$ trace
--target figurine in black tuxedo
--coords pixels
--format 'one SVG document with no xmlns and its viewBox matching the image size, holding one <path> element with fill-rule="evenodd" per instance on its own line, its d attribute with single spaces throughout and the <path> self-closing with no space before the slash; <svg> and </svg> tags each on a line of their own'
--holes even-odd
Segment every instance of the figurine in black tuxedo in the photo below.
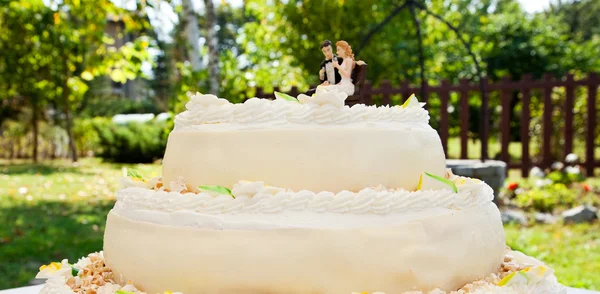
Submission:
<svg viewBox="0 0 600 294">
<path fill-rule="evenodd" d="M 321 82 L 321 85 L 332 85 L 337 84 L 341 81 L 341 77 L 337 68 L 334 67 L 332 62 L 335 57 L 340 65 L 344 62 L 343 58 L 335 56 L 333 53 L 332 43 L 330 40 L 326 40 L 321 43 L 321 50 L 325 57 L 325 59 L 321 63 L 319 74 L 319 78 Z M 310 95 L 314 94 L 316 89 L 311 89 L 305 94 Z"/>
<path fill-rule="evenodd" d="M 343 58 L 335 56 L 333 53 L 331 41 L 325 40 L 321 45 L 321 49 L 326 59 L 322 61 L 319 73 L 319 77 L 322 84 L 328 85 L 332 85 L 337 84 L 341 81 L 341 77 L 337 68 L 334 67 L 332 62 L 334 58 L 338 60 L 338 64 L 343 64 Z"/>
</svg>

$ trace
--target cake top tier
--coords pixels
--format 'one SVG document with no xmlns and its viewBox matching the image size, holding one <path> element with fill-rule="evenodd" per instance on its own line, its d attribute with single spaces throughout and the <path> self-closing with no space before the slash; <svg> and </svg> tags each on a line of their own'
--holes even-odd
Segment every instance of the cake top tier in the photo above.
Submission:
<svg viewBox="0 0 600 294">
<path fill-rule="evenodd" d="M 175 130 L 186 129 L 218 125 L 255 125 L 259 124 L 270 125 L 321 124 L 350 124 L 374 122 L 394 122 L 428 124 L 429 120 L 429 114 L 423 107 L 424 103 L 419 103 L 413 95 L 402 106 L 369 106 L 358 104 L 351 107 L 343 105 L 348 94 L 334 90 L 329 91 L 318 87 L 316 93 L 312 96 L 301 94 L 296 98 L 276 92 L 277 99 L 273 100 L 252 98 L 242 103 L 234 104 L 225 99 L 219 98 L 213 95 L 205 95 L 198 93 L 190 97 L 190 101 L 186 105 L 187 110 L 177 115 L 175 119 Z"/>
<path fill-rule="evenodd" d="M 254 98 L 242 104 L 234 104 L 213 95 L 195 95 L 187 105 L 187 110 L 175 117 L 175 130 L 170 133 L 163 162 L 163 177 L 166 183 L 181 177 L 192 191 L 196 191 L 198 185 L 217 185 L 231 188 L 232 184 L 240 180 L 263 181 L 273 185 L 297 190 L 328 191 L 336 193 L 343 190 L 358 191 L 366 187 L 381 185 L 392 188 L 416 189 L 421 172 L 427 172 L 439 175 L 444 173 L 445 158 L 439 134 L 428 124 L 429 114 L 413 95 L 403 106 L 381 107 L 358 105 L 349 108 L 343 104 L 348 94 L 318 88 L 314 96 L 299 95 L 298 99 L 277 92 L 278 99 L 273 101 Z"/>
</svg>

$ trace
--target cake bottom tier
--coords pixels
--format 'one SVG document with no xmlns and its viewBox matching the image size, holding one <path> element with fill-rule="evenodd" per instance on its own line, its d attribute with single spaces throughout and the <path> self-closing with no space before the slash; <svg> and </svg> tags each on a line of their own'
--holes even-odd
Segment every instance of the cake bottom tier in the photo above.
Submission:
<svg viewBox="0 0 600 294">
<path fill-rule="evenodd" d="M 448 291 L 459 289 L 466 284 L 498 272 L 505 252 L 505 239 L 499 211 L 493 202 L 482 206 L 458 210 L 447 209 L 442 212 L 415 217 L 400 223 L 392 221 L 389 225 L 365 226 L 340 229 L 282 228 L 255 230 L 221 230 L 163 225 L 130 219 L 113 210 L 109 213 L 105 233 L 104 256 L 118 283 L 133 282 L 136 288 L 149 293 L 161 293 L 166 290 L 188 293 L 248 294 L 253 293 L 320 293 L 333 294 L 357 292 L 373 292 L 400 293 L 413 290 L 428 291 L 437 288 Z"/>
</svg>

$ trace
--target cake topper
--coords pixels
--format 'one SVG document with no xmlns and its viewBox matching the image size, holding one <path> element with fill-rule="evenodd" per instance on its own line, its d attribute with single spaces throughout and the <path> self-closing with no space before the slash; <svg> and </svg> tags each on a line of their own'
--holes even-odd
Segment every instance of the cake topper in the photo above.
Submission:
<svg viewBox="0 0 600 294">
<path fill-rule="evenodd" d="M 338 81 L 334 84 L 329 83 L 329 81 L 325 81 L 320 87 L 324 87 L 330 90 L 334 88 L 341 92 L 346 92 L 349 96 L 354 94 L 355 87 L 352 81 L 351 75 L 356 63 L 354 59 L 354 55 L 351 46 L 345 41 L 341 40 L 336 42 L 336 50 L 337 56 L 334 56 L 331 62 L 331 66 L 338 72 L 341 79 L 338 83 Z M 328 51 L 324 50 L 324 54 Z M 326 67 L 327 65 L 330 63 L 326 63 Z M 342 60 L 340 63 L 340 59 Z"/>
<path fill-rule="evenodd" d="M 341 77 L 338 68 L 334 67 L 334 60 L 335 58 L 335 63 L 340 64 L 344 61 L 342 57 L 338 57 L 333 53 L 332 42 L 329 40 L 324 40 L 321 44 L 320 48 L 325 58 L 321 63 L 319 74 L 319 78 L 321 82 L 321 85 L 333 85 L 337 84 L 341 81 Z"/>
<path fill-rule="evenodd" d="M 339 92 L 343 92 L 351 96 L 355 93 L 355 88 L 352 74 L 354 69 L 357 64 L 365 64 L 361 61 L 355 62 L 351 46 L 344 40 L 337 41 L 335 44 L 336 48 L 336 54 L 333 53 L 333 43 L 329 40 L 324 40 L 319 47 L 325 58 L 321 63 L 319 73 L 319 79 L 321 83 L 318 87 L 326 88 L 329 91 L 336 88 Z M 316 89 L 311 89 L 305 94 L 310 95 L 315 94 Z"/>
</svg>

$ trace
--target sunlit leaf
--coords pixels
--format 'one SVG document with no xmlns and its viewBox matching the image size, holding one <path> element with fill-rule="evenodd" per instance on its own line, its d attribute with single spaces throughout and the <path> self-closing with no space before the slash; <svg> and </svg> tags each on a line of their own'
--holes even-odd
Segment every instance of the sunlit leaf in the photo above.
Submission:
<svg viewBox="0 0 600 294">
<path fill-rule="evenodd" d="M 94 79 L 94 77 L 92 73 L 88 71 L 83 71 L 85 72 L 82 72 L 81 76 L 84 80 L 89 81 L 93 79 Z"/>
<path fill-rule="evenodd" d="M 207 192 L 214 193 L 220 195 L 229 195 L 233 198 L 235 198 L 230 189 L 227 188 L 222 186 L 212 185 L 209 185 L 205 186 L 198 186 L 198 189 L 202 192 Z"/>
<path fill-rule="evenodd" d="M 136 179 L 142 180 L 144 179 L 143 177 L 137 170 L 133 169 L 127 169 L 127 176 Z"/>
</svg>

